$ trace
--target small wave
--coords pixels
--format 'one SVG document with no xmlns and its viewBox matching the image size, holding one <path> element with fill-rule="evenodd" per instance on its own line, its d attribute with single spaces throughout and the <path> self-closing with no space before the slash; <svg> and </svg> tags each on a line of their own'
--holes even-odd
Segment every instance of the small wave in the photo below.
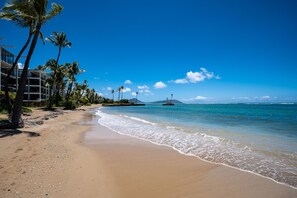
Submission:
<svg viewBox="0 0 297 198">
<path fill-rule="evenodd" d="M 128 116 L 126 115 L 122 115 L 122 117 L 123 117 L 137 121 L 147 124 L 154 125 L 156 125 L 156 123 L 150 122 L 146 120 L 140 118 Z"/>
</svg>

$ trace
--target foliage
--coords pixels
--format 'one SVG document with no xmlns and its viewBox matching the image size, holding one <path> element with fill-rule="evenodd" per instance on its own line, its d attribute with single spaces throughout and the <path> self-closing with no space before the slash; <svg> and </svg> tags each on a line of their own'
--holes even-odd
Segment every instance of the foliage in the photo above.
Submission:
<svg viewBox="0 0 297 198">
<path fill-rule="evenodd" d="M 73 110 L 77 108 L 77 104 L 72 100 L 68 100 L 70 101 L 66 101 L 64 104 L 65 109 L 69 110 Z"/>
<path fill-rule="evenodd" d="M 23 112 L 27 113 L 31 113 L 32 111 L 30 108 L 23 106 L 22 109 Z"/>
</svg>

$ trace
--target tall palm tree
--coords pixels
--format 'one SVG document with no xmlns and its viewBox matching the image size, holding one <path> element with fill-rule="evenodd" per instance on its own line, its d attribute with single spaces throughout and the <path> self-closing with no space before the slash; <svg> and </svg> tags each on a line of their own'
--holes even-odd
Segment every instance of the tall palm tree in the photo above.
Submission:
<svg viewBox="0 0 297 198">
<path fill-rule="evenodd" d="M 2 8 L 2 12 L 0 12 L 0 18 L 14 22 L 16 25 L 25 28 L 29 28 L 29 33 L 26 41 L 16 57 L 16 58 L 11 68 L 8 70 L 6 78 L 4 82 L 5 100 L 5 101 L 8 105 L 12 105 L 9 97 L 9 88 L 8 90 L 9 80 L 11 75 L 23 53 L 29 44 L 33 35 L 34 27 L 34 22 L 31 18 L 26 16 L 26 15 L 23 11 L 27 5 L 26 6 L 27 2 L 25 1 L 21 3 L 11 4 L 7 4 Z"/>
<path fill-rule="evenodd" d="M 54 44 L 54 45 L 58 47 L 58 55 L 56 61 L 58 65 L 59 61 L 59 60 L 61 53 L 62 48 L 67 47 L 71 47 L 72 43 L 67 40 L 66 35 L 64 32 L 58 33 L 59 32 L 54 32 L 52 36 L 52 38 L 46 38 L 46 40 L 47 40 Z"/>
<path fill-rule="evenodd" d="M 69 47 L 71 47 L 72 43 L 67 40 L 66 35 L 64 32 L 59 33 L 57 32 L 53 32 L 53 35 L 50 36 L 53 38 L 46 38 L 46 40 L 50 41 L 52 43 L 56 46 L 58 47 L 58 54 L 56 59 L 57 69 L 59 66 L 59 61 L 61 53 L 62 48 Z M 54 82 L 55 96 L 55 100 L 57 106 L 60 96 L 61 84 L 57 82 Z M 59 70 L 62 71 L 62 68 Z"/>
<path fill-rule="evenodd" d="M 113 102 L 114 100 L 114 96 L 115 90 L 113 89 L 112 88 L 111 92 L 113 96 Z"/>
<path fill-rule="evenodd" d="M 124 87 L 125 86 L 121 86 L 120 88 L 122 93 L 121 96 L 121 101 L 123 99 Z"/>
<path fill-rule="evenodd" d="M 136 104 L 137 102 L 137 97 L 139 93 L 137 90 L 136 95 Z"/>
<path fill-rule="evenodd" d="M 13 127 L 23 127 L 23 123 L 21 118 L 21 114 L 24 95 L 25 88 L 28 75 L 28 70 L 31 58 L 34 52 L 37 42 L 39 36 L 41 31 L 42 26 L 48 21 L 60 13 L 63 9 L 63 7 L 57 4 L 53 3 L 51 5 L 51 9 L 47 11 L 48 0 L 26 0 L 28 6 L 22 9 L 21 11 L 34 21 L 35 26 L 34 27 L 34 32 L 33 39 L 30 46 L 24 66 L 23 71 L 20 77 L 19 86 L 13 107 L 11 120 Z M 15 4 L 20 3 L 26 1 L 16 1 Z"/>
<path fill-rule="evenodd" d="M 118 92 L 118 101 L 120 101 L 121 90 L 122 90 L 120 86 L 117 90 Z"/>
<path fill-rule="evenodd" d="M 55 80 L 57 72 L 58 69 L 57 64 L 55 59 L 51 59 L 47 61 L 44 66 L 44 69 L 47 69 L 51 70 L 50 80 L 47 81 L 49 81 L 48 85 L 49 83 L 49 98 L 47 106 L 48 109 L 52 109 L 53 99 L 53 90 L 55 82 Z"/>
<path fill-rule="evenodd" d="M 66 66 L 64 65 L 60 65 L 62 66 L 58 66 L 56 71 L 56 75 L 54 77 L 54 83 L 56 84 L 55 97 L 55 103 L 57 107 L 58 105 L 58 103 L 61 99 L 61 91 L 63 86 L 65 86 L 64 79 L 65 78 L 67 73 L 66 74 L 67 69 L 66 71 Z"/>
<path fill-rule="evenodd" d="M 67 64 L 66 62 L 67 70 L 67 77 L 69 82 L 68 83 L 68 87 L 66 95 L 66 101 L 68 102 L 71 95 L 71 91 L 72 91 L 73 84 L 76 80 L 75 76 L 84 71 L 80 70 L 79 69 L 79 63 L 76 61 L 71 64 L 69 63 Z"/>
</svg>

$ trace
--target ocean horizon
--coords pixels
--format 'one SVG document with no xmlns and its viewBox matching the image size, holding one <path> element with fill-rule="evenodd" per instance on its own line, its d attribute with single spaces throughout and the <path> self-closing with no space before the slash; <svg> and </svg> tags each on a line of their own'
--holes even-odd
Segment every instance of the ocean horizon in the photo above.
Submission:
<svg viewBox="0 0 297 198">
<path fill-rule="evenodd" d="M 156 104 L 147 103 L 147 106 L 133 107 L 102 107 L 97 109 L 98 123 L 118 133 L 142 139 L 151 142 L 155 144 L 168 146 L 183 154 L 194 156 L 209 162 L 221 164 L 256 174 L 295 188 L 297 187 L 297 108 L 296 103 L 260 104 L 180 104 L 168 107 Z"/>
</svg>

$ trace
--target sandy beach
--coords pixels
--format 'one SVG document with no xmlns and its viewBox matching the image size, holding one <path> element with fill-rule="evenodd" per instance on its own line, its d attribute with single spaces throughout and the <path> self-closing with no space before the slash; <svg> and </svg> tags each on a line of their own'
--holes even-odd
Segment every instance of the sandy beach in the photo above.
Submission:
<svg viewBox="0 0 297 198">
<path fill-rule="evenodd" d="M 0 197 L 113 197 L 126 198 L 141 197 L 244 197 L 297 197 L 297 190 L 256 175 L 220 165 L 212 164 L 193 157 L 185 156 L 170 148 L 162 146 L 158 146 L 145 141 L 118 134 L 96 123 L 96 117 L 92 115 L 95 106 L 82 108 L 86 110 L 66 111 L 57 117 L 44 120 L 43 124 L 22 129 L 23 133 L 0 138 Z M 45 116 L 42 111 L 37 117 Z M 34 112 L 35 117 L 39 112 Z"/>
</svg>

